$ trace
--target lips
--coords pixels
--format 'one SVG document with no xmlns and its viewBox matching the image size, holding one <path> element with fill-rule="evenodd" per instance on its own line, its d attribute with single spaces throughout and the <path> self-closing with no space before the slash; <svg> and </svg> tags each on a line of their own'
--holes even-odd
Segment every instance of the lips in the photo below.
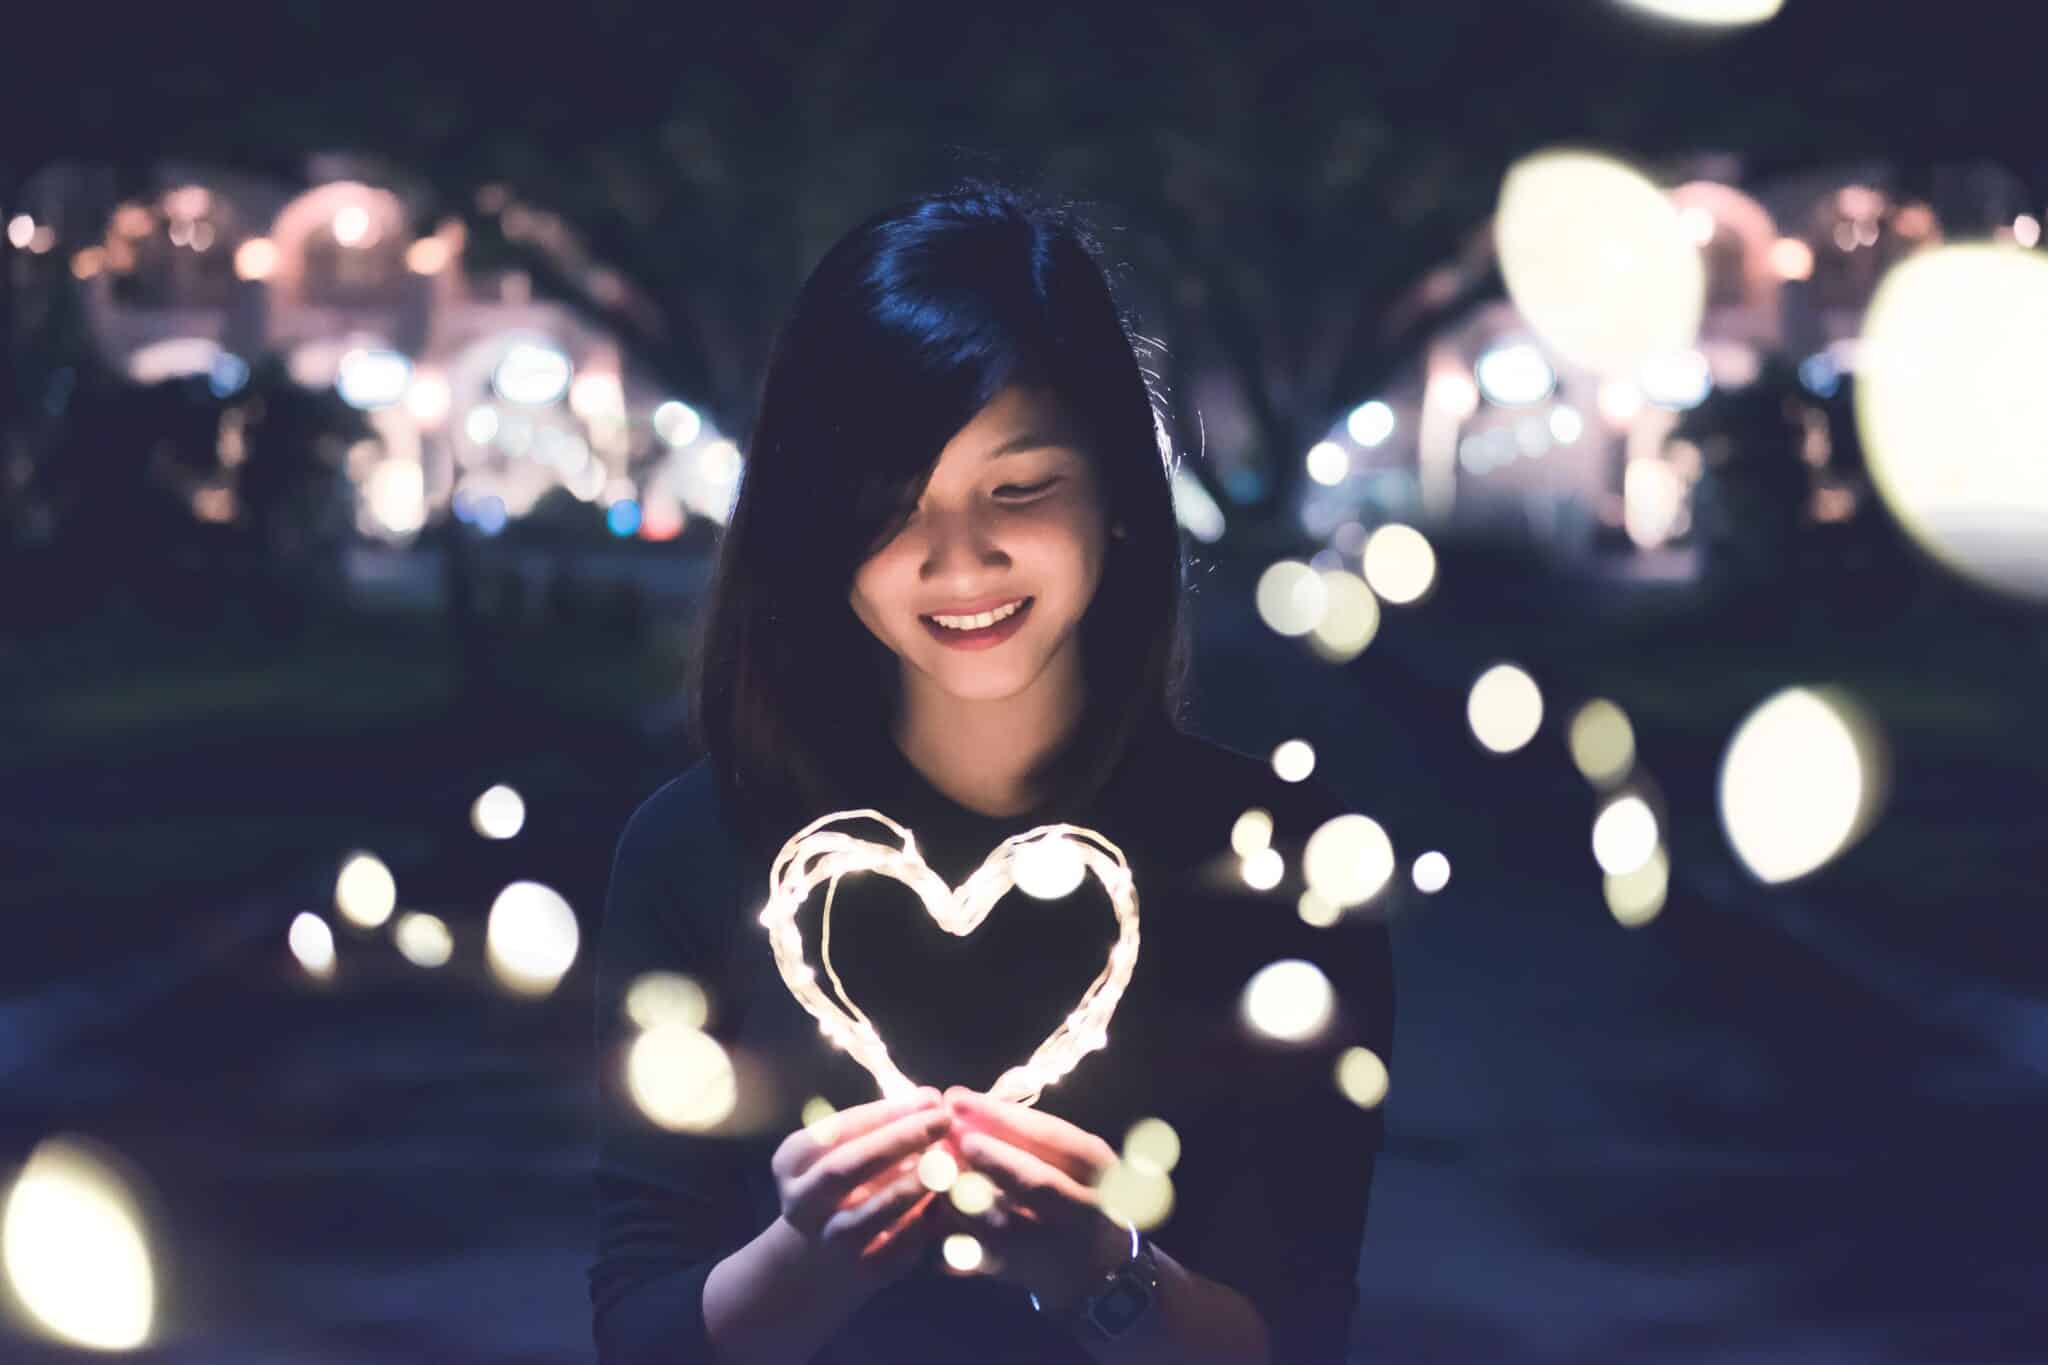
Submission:
<svg viewBox="0 0 2048 1365">
<path fill-rule="evenodd" d="M 928 617 L 943 615 L 948 616 L 972 616 L 1010 604 L 1027 600 L 1027 595 L 1012 595 L 981 599 L 965 605 L 940 607 L 923 614 Z"/>
<path fill-rule="evenodd" d="M 930 634 L 944 644 L 958 648 L 972 649 L 981 648 L 1006 640 L 1020 628 L 1034 606 L 1033 598 L 1025 597 L 1017 609 L 986 627 L 962 630 L 943 626 L 930 617 L 920 617 L 920 622 Z"/>
</svg>

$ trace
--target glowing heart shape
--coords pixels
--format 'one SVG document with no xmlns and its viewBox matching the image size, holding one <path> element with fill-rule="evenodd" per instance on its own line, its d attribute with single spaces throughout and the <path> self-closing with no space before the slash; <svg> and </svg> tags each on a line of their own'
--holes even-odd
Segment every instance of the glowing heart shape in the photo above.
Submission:
<svg viewBox="0 0 2048 1365">
<path fill-rule="evenodd" d="M 829 880 L 822 932 L 821 958 L 842 1000 L 846 994 L 829 960 L 831 898 L 840 877 L 857 871 L 893 877 L 916 893 L 933 919 L 947 932 L 964 937 L 980 925 L 994 905 L 1014 887 L 1049 900 L 1068 893 L 1092 871 L 1111 900 L 1120 930 L 1105 966 L 1067 1018 L 1023 1065 L 1005 1070 L 988 1092 L 994 1098 L 1029 1105 L 1089 1053 L 1107 1045 L 1107 1025 L 1128 984 L 1139 946 L 1137 897 L 1126 859 L 1115 845 L 1095 831 L 1069 824 L 1041 825 L 1003 841 L 958 889 L 950 887 L 924 861 L 909 830 L 876 810 L 835 811 L 812 822 L 785 843 L 770 869 L 770 898 L 758 921 L 767 928 L 778 969 L 793 995 L 819 1022 L 822 1033 L 874 1075 L 885 1099 L 907 1095 L 919 1088 L 895 1066 L 872 1023 L 847 1000 L 850 1013 L 818 988 L 815 971 L 806 963 L 795 915 L 814 887 Z M 887 825 L 902 837 L 901 847 L 854 837 L 824 826 L 866 817 Z"/>
</svg>

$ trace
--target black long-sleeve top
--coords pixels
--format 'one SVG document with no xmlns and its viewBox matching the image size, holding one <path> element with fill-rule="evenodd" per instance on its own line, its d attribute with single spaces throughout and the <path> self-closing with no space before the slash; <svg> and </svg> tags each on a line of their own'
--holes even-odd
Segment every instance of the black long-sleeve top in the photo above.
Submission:
<svg viewBox="0 0 2048 1365">
<path fill-rule="evenodd" d="M 1110 783 L 1080 807 L 996 819 L 957 804 L 887 743 L 861 800 L 911 830 L 927 864 L 956 887 L 1007 837 L 1058 820 L 1096 829 L 1125 853 L 1139 898 L 1140 947 L 1128 989 L 1108 1025 L 1108 1041 L 1042 1094 L 1037 1105 L 1121 1147 L 1129 1126 L 1148 1115 L 1166 1118 L 1182 1139 L 1170 1215 L 1148 1235 L 1186 1268 L 1246 1295 L 1268 1323 L 1277 1363 L 1344 1360 L 1371 1179 L 1384 1131 L 1383 1109 L 1355 1106 L 1334 1083 L 1339 1055 L 1362 1044 L 1391 1065 L 1393 984 L 1384 919 L 1363 908 L 1322 929 L 1300 918 L 1301 850 L 1313 830 L 1348 807 L 1321 778 L 1285 783 L 1266 762 L 1163 725 L 1127 751 Z M 779 842 L 744 838 L 727 817 L 708 758 L 661 786 L 631 816 L 617 845 L 597 950 L 597 1253 L 588 1275 L 600 1363 L 710 1360 L 701 1303 L 710 1267 L 764 1231 L 781 1213 L 769 1160 L 814 1094 L 843 1109 L 879 1097 L 873 1077 L 829 1042 L 780 978 L 760 916 Z M 1103 967 L 1117 930 L 1110 901 L 1092 877 L 1060 902 L 1012 893 L 964 940 L 939 929 L 910 891 L 884 877 L 855 875 L 840 881 L 832 906 L 832 967 L 913 1083 L 985 1089 L 1045 1039 Z M 814 1365 L 912 1365 L 956 1361 L 1088 1364 L 1087 1352 L 1011 1283 L 944 1273 L 934 1248 L 912 1272 L 869 1298 L 813 1358 Z M 629 1097 L 624 1061 L 639 1028 L 626 1016 L 625 992 L 645 972 L 686 973 L 710 995 L 708 1031 L 733 1055 L 742 1100 L 732 1120 L 709 1132 L 669 1131 L 648 1120 Z M 1335 988 L 1336 1006 L 1325 1031 L 1306 1043 L 1279 1043 L 1248 1028 L 1240 1008 L 1246 982 L 1266 964 L 1291 957 L 1317 964 Z M 1263 892 L 1245 883 L 1230 834 L 1241 812 L 1256 805 L 1271 813 L 1284 879 Z M 820 988 L 833 993 L 818 958 L 822 885 L 797 917 Z M 893 845 L 889 827 L 864 819 L 838 828 Z"/>
</svg>

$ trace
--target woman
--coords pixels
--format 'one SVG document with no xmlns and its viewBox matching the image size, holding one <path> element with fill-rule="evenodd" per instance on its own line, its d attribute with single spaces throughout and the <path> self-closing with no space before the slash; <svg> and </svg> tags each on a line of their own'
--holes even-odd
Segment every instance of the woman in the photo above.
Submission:
<svg viewBox="0 0 2048 1365">
<path fill-rule="evenodd" d="M 1344 1355 L 1381 1112 L 1348 1103 L 1331 1080 L 1336 1057 L 1356 1045 L 1390 1057 L 1393 983 L 1384 926 L 1359 914 L 1317 930 L 1295 913 L 1301 844 L 1345 806 L 1324 782 L 1281 783 L 1266 763 L 1184 733 L 1176 723 L 1187 665 L 1182 553 L 1153 399 L 1091 243 L 1068 216 L 1003 189 L 975 189 L 904 204 L 852 229 L 816 266 L 778 338 L 691 672 L 692 725 L 706 756 L 643 802 L 619 839 L 598 947 L 599 1247 L 590 1278 L 599 1358 L 608 1361 L 1336 1361 Z M 1096 830 L 1125 853 L 1139 897 L 1143 944 L 1103 1046 L 1026 1108 L 984 1093 L 1059 1025 L 1104 961 L 1116 925 L 1094 882 L 1058 901 L 1006 897 L 971 936 L 943 934 L 893 882 L 853 877 L 835 889 L 830 966 L 926 1101 L 877 1102 L 873 1077 L 831 1045 L 779 977 L 759 914 L 782 842 L 821 814 L 871 807 L 910 829 L 927 864 L 956 887 L 1007 837 L 1060 821 Z M 708 1131 L 669 1131 L 639 1112 L 623 1079 L 630 985 L 648 971 L 688 973 L 709 993 L 708 1031 L 735 1056 L 745 1116 Z M 1314 961 L 1337 989 L 1334 1015 L 1316 1038 L 1283 1045 L 1255 1034 L 1236 1013 L 1250 975 L 1284 957 Z M 1137 1119 L 1164 1118 L 1180 1139 L 1170 1210 L 1141 1229 L 1106 1216 L 1096 1188 Z M 923 1186 L 914 1163 L 935 1143 L 994 1185 L 994 1206 L 973 1215 Z M 1251 807 L 1268 811 L 1287 879 L 1262 893 L 1244 882 L 1231 832 Z M 970 1271 L 940 1253 L 962 1235 L 982 1252 Z M 814 1095 L 839 1111 L 811 1127 L 799 1115 Z M 799 921 L 814 955 L 820 909 L 808 904 Z"/>
</svg>

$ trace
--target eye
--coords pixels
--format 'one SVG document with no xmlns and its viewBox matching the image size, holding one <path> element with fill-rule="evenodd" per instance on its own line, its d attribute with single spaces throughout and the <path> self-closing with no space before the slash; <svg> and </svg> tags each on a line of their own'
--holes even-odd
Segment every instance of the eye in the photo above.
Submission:
<svg viewBox="0 0 2048 1365">
<path fill-rule="evenodd" d="M 1033 485 L 1020 486 L 1016 485 L 1005 485 L 994 490 L 998 495 L 1013 493 L 1022 496 L 1038 493 L 1050 488 L 1059 482 L 1059 478 L 1052 478 Z"/>
</svg>

